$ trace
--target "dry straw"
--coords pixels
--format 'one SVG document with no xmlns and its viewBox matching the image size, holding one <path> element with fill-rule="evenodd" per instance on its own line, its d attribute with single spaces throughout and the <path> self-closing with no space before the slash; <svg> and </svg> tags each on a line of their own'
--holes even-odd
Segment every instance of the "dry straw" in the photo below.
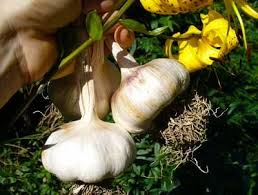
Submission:
<svg viewBox="0 0 258 195">
<path fill-rule="evenodd" d="M 190 161 L 199 167 L 197 160 L 193 157 L 193 153 L 200 147 L 202 143 L 206 141 L 206 133 L 208 121 L 211 110 L 211 103 L 205 98 L 200 96 L 196 93 L 194 97 L 189 105 L 185 106 L 184 111 L 176 117 L 170 119 L 168 126 L 165 130 L 161 132 L 163 137 L 165 141 L 165 144 L 162 149 L 166 156 L 169 163 L 178 166 L 183 163 Z"/>
<path fill-rule="evenodd" d="M 126 195 L 126 194 L 118 185 L 116 189 L 112 189 L 112 184 L 109 180 L 108 182 L 103 182 L 99 184 L 83 184 L 85 183 L 80 184 L 76 184 L 72 186 L 70 195 L 107 195 Z"/>
</svg>

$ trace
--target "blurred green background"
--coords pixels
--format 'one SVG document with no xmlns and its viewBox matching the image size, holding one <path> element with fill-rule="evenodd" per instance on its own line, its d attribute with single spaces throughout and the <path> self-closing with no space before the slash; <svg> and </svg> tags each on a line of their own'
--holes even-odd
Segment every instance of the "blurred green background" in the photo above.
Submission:
<svg viewBox="0 0 258 195">
<path fill-rule="evenodd" d="M 130 194 L 167 194 L 178 195 L 185 194 L 240 195 L 244 194 L 253 195 L 258 194 L 258 59 L 258 22 L 242 15 L 246 27 L 248 43 L 250 47 L 248 59 L 242 45 L 235 49 L 224 59 L 220 62 L 216 62 L 205 70 L 192 74 L 189 90 L 196 89 L 198 93 L 210 100 L 214 109 L 219 108 L 219 113 L 226 111 L 221 118 L 211 117 L 207 134 L 207 141 L 194 154 L 200 165 L 204 169 L 207 165 L 210 171 L 206 174 L 202 173 L 193 163 L 188 162 L 175 169 L 175 165 L 169 165 L 160 150 L 161 146 L 153 135 L 145 134 L 134 138 L 137 143 L 137 157 L 134 164 L 122 175 L 114 180 L 114 185 L 120 185 L 124 191 Z M 13 128 L 4 127 L 6 123 L 15 113 L 15 109 L 26 97 L 29 93 L 29 86 L 16 94 L 8 104 L 0 111 L 1 125 L 0 148 L 0 194 L 68 194 L 71 183 L 65 183 L 58 181 L 56 177 L 43 169 L 40 156 L 42 146 L 50 133 L 50 124 L 45 123 L 39 125 L 42 115 L 34 110 L 45 112 L 51 101 L 41 96 L 37 97 L 25 114 L 18 120 Z M 137 2 L 128 12 L 127 16 L 144 23 L 149 30 L 164 26 L 169 26 L 169 30 L 165 34 L 170 35 L 176 32 L 185 32 L 189 25 L 193 24 L 201 29 L 199 13 L 207 13 L 207 9 L 199 12 L 172 16 L 160 16 L 145 12 Z M 135 42 L 130 50 L 141 64 L 153 59 L 164 56 L 163 48 L 165 39 L 158 37 L 152 37 L 137 33 Z M 214 8 L 226 15 L 223 4 L 219 1 L 215 3 Z M 251 0 L 252 5 L 257 8 L 258 2 Z"/>
</svg>

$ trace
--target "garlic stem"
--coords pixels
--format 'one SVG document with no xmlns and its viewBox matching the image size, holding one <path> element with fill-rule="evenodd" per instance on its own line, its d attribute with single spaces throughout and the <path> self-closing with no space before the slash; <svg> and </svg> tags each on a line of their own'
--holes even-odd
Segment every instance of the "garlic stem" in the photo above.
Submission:
<svg viewBox="0 0 258 195">
<path fill-rule="evenodd" d="M 82 117 L 82 119 L 89 121 L 96 117 L 95 106 L 96 108 L 95 92 L 94 88 L 93 71 L 93 67 L 91 62 L 92 55 L 91 48 L 89 48 L 79 56 L 79 61 L 76 67 L 76 72 L 78 85 L 79 95 L 80 93 L 79 101 L 79 105 Z"/>
</svg>

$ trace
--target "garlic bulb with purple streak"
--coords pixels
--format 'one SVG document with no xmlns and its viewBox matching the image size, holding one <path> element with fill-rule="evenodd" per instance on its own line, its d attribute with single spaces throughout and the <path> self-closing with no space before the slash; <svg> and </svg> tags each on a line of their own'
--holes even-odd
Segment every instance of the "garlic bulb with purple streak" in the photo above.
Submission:
<svg viewBox="0 0 258 195">
<path fill-rule="evenodd" d="M 121 70 L 121 83 L 119 87 L 112 97 L 111 107 L 114 121 L 127 130 L 132 133 L 140 133 L 148 129 L 151 125 L 152 121 L 163 108 L 172 102 L 175 97 L 187 88 L 189 81 L 189 74 L 182 64 L 175 60 L 162 58 L 160 59 L 155 59 L 143 65 L 138 65 L 134 58 L 125 50 L 121 48 L 119 44 L 111 40 L 108 45 L 112 49 L 112 53 Z"/>
</svg>

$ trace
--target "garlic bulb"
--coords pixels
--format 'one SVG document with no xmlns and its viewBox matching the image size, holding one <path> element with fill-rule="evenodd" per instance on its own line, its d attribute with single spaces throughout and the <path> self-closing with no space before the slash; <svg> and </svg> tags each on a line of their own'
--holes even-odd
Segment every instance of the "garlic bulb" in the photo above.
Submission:
<svg viewBox="0 0 258 195">
<path fill-rule="evenodd" d="M 45 149 L 42 153 L 42 161 L 45 168 L 56 175 L 59 179 L 66 181 L 80 180 L 86 183 L 93 183 L 102 181 L 103 179 L 115 177 L 125 170 L 126 167 L 131 164 L 135 156 L 135 145 L 133 140 L 129 134 L 119 126 L 115 124 L 101 121 L 96 113 L 96 105 L 97 101 L 96 94 L 103 88 L 97 88 L 95 78 L 100 62 L 104 57 L 102 51 L 98 57 L 99 52 L 94 51 L 86 57 L 86 63 L 79 61 L 75 68 L 76 80 L 79 91 L 79 105 L 82 117 L 80 120 L 75 121 L 65 124 L 57 131 L 51 134 L 45 145 Z"/>
<path fill-rule="evenodd" d="M 102 119 L 107 115 L 110 110 L 110 103 L 111 97 L 114 92 L 118 87 L 120 83 L 120 73 L 117 67 L 113 63 L 108 60 L 104 58 L 104 41 L 98 41 L 93 47 L 87 51 L 88 55 L 92 55 L 90 53 L 97 52 L 95 54 L 100 61 L 98 66 L 94 67 L 97 69 L 94 72 L 95 83 L 95 87 L 101 89 L 96 92 L 97 110 L 98 116 Z M 48 89 L 50 98 L 53 102 L 58 108 L 64 117 L 70 120 L 80 119 L 81 115 L 78 101 L 79 93 L 76 81 L 75 76 L 76 75 L 72 74 L 65 77 L 51 82 Z M 81 32 L 78 32 L 77 35 L 81 39 L 85 37 Z M 103 56 L 102 60 L 100 56 Z"/>
<path fill-rule="evenodd" d="M 184 90 L 187 88 L 189 81 L 189 73 L 178 61 L 170 59 L 156 59 L 151 61 L 144 65 L 139 66 L 132 56 L 127 51 L 122 49 L 119 44 L 113 41 L 110 41 L 109 46 L 111 46 L 113 55 L 121 69 L 122 78 L 120 86 L 113 96 L 111 104 L 113 117 L 114 121 L 119 124 L 131 133 L 141 133 L 151 126 L 151 122 L 160 111 L 166 106 L 171 103 L 174 98 Z"/>
</svg>

